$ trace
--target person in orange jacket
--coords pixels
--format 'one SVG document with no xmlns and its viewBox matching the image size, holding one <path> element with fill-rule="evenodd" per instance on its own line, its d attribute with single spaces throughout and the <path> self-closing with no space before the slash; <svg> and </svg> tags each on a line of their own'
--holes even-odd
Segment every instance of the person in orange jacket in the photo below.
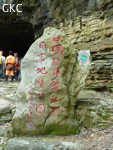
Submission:
<svg viewBox="0 0 113 150">
<path fill-rule="evenodd" d="M 16 80 L 18 79 L 18 75 L 19 71 L 18 69 L 20 68 L 20 64 L 19 60 L 18 55 L 17 53 L 14 53 L 14 56 L 16 60 L 16 64 L 14 68 L 15 81 Z"/>
<path fill-rule="evenodd" d="M 14 73 L 14 67 L 16 64 L 16 60 L 14 56 L 13 57 L 13 52 L 11 51 L 9 51 L 9 55 L 6 59 L 5 62 L 6 70 L 6 74 L 5 72 L 6 77 L 5 82 L 7 82 L 8 78 L 8 76 L 11 76 L 11 81 L 13 81 Z"/>
</svg>

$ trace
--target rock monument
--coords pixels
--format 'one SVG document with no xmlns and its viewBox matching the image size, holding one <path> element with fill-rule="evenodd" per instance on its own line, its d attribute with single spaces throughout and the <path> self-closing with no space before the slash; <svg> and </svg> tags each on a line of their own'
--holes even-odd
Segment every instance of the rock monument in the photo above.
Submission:
<svg viewBox="0 0 113 150">
<path fill-rule="evenodd" d="M 32 44 L 22 61 L 22 80 L 16 94 L 16 112 L 13 118 L 13 128 L 14 132 L 18 135 L 28 135 L 32 136 L 43 134 L 61 135 L 74 134 L 78 133 L 79 129 L 76 118 L 75 109 L 76 104 L 78 95 L 80 91 L 85 85 L 85 80 L 89 72 L 90 64 L 90 54 L 89 50 L 83 51 L 83 50 L 78 52 L 73 47 L 65 34 L 62 33 L 58 30 L 54 28 L 49 27 L 44 30 L 43 35 Z"/>
</svg>

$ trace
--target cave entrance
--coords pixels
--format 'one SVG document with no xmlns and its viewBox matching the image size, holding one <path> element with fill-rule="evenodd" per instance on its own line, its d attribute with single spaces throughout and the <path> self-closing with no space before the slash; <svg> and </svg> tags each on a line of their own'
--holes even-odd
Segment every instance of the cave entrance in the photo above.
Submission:
<svg viewBox="0 0 113 150">
<path fill-rule="evenodd" d="M 0 22 L 0 51 L 1 49 L 4 53 L 5 58 L 7 56 L 8 56 L 9 51 L 13 51 L 13 53 L 18 53 L 19 58 L 20 57 L 24 57 L 24 56 L 33 42 L 34 42 L 34 32 L 32 24 L 31 24 L 27 22 L 6 23 Z"/>
</svg>

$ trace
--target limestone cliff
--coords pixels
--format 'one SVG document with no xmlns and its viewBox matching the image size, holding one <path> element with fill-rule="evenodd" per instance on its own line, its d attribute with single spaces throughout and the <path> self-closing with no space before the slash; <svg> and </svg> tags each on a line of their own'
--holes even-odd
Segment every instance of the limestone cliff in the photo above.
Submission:
<svg viewBox="0 0 113 150">
<path fill-rule="evenodd" d="M 40 37 L 46 27 L 55 27 L 65 33 L 69 39 L 72 43 L 75 49 L 79 50 L 83 49 L 85 50 L 89 49 L 91 51 L 92 59 L 92 65 L 89 77 L 87 79 L 86 86 L 90 88 L 97 89 L 104 89 L 113 88 L 113 34 L 113 0 L 55 0 L 9 0 L 11 1 L 5 0 L 0 0 L 1 7 L 0 8 L 0 33 L 2 41 L 6 39 L 7 38 L 9 45 L 5 44 L 2 42 L 0 44 L 1 47 L 7 47 L 3 50 L 7 51 L 8 47 L 12 48 L 13 43 L 15 36 L 16 36 L 23 41 L 25 39 L 26 42 L 20 43 L 19 42 L 19 46 L 25 43 L 26 47 L 21 48 L 27 51 L 27 46 L 28 47 L 27 43 L 32 43 L 36 39 Z M 21 9 L 22 13 L 15 12 L 7 13 L 2 12 L 2 6 L 4 3 L 9 3 L 16 4 L 21 3 L 22 5 Z M 8 39 L 8 36 L 13 38 L 10 43 Z M 16 44 L 15 47 L 13 45 L 13 49 L 17 48 Z M 21 47 L 19 47 L 18 50 L 19 51 Z M 16 43 L 18 44 L 18 40 Z M 12 41 L 12 46 L 11 44 Z"/>
</svg>

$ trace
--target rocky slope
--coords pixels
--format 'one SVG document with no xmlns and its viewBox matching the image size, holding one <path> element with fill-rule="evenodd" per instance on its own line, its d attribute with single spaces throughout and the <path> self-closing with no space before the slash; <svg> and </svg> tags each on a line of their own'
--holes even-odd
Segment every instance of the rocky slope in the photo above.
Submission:
<svg viewBox="0 0 113 150">
<path fill-rule="evenodd" d="M 55 27 L 59 29 L 66 34 L 69 39 L 73 44 L 74 48 L 78 50 L 84 49 L 86 50 L 90 49 L 92 56 L 92 65 L 89 77 L 87 78 L 86 87 L 100 90 L 104 90 L 109 89 L 113 90 L 113 31 L 113 0 L 92 0 L 76 0 L 19 0 L 11 0 L 7 3 L 21 4 L 22 2 L 22 7 L 20 9 L 22 13 L 17 12 L 5 13 L 2 10 L 2 5 L 8 1 L 0 0 L 1 7 L 0 14 L 0 33 L 2 36 L 0 45 L 4 50 L 6 55 L 9 49 L 15 49 L 19 52 L 22 50 L 21 54 L 25 54 L 28 48 L 33 41 L 41 36 L 45 28 L 49 26 Z M 18 40 L 14 42 L 15 36 Z M 12 39 L 9 42 L 9 38 Z"/>
</svg>

